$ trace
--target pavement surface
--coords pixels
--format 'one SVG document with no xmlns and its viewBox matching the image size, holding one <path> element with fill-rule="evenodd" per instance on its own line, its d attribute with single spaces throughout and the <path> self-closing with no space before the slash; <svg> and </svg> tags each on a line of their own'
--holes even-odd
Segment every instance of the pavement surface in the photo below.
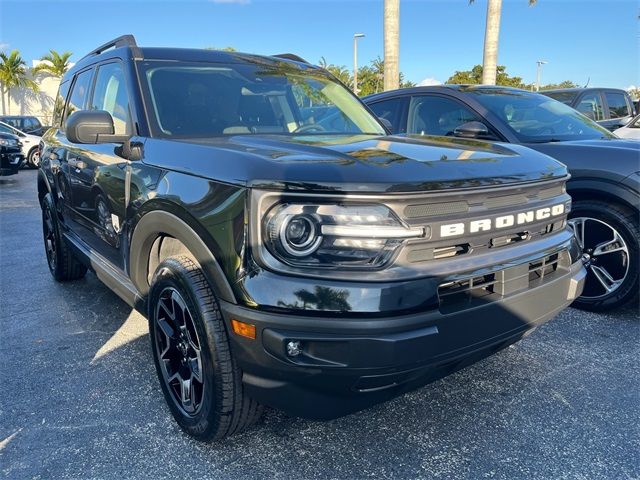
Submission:
<svg viewBox="0 0 640 480">
<path fill-rule="evenodd" d="M 358 479 L 362 478 L 509 479 L 623 479 L 640 478 L 640 324 L 637 310 L 625 309 L 608 314 L 592 314 L 570 308 L 517 344 L 467 369 L 382 405 L 330 422 L 305 421 L 269 409 L 261 422 L 251 430 L 214 445 L 192 441 L 174 424 L 162 396 L 152 363 L 146 320 L 123 303 L 91 274 L 76 283 L 56 284 L 48 272 L 41 237 L 41 220 L 36 198 L 36 171 L 21 171 L 19 175 L 0 180 L 0 478 L 215 478 Z"/>
</svg>

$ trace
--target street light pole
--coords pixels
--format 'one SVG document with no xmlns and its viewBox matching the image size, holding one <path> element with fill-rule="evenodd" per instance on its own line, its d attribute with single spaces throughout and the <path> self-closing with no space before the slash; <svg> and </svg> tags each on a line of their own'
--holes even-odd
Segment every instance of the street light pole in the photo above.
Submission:
<svg viewBox="0 0 640 480">
<path fill-rule="evenodd" d="M 357 75 L 358 71 L 357 54 L 357 42 L 358 38 L 363 38 L 365 35 L 362 33 L 356 33 L 353 37 L 353 57 L 354 61 L 353 82 L 353 92 L 357 95 L 359 90 L 358 88 Z"/>
<path fill-rule="evenodd" d="M 546 64 L 549 62 L 543 60 L 539 60 L 535 63 L 537 64 L 536 75 L 536 91 L 539 91 L 540 87 L 541 77 L 541 69 L 542 65 Z"/>
</svg>

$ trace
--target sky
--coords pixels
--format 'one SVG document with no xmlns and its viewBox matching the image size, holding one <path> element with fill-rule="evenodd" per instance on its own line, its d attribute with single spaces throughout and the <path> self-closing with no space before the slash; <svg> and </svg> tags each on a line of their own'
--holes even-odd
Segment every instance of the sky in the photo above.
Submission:
<svg viewBox="0 0 640 480">
<path fill-rule="evenodd" d="M 135 34 L 139 45 L 204 48 L 232 46 L 240 51 L 259 54 L 294 53 L 316 64 L 323 56 L 327 62 L 353 68 L 353 33 L 364 33 L 358 44 L 359 64 L 365 64 L 383 54 L 383 0 L 202 0 L 184 1 L 136 0 L 122 1 L 80 0 L 62 1 L 0 0 L 0 49 L 6 51 L 17 49 L 29 64 L 50 49 L 73 52 L 72 62 L 104 42 L 126 33 Z M 535 81 L 537 59 L 547 61 L 542 70 L 542 84 L 570 80 L 583 85 L 625 88 L 640 84 L 640 3 L 636 0 L 539 0 L 535 6 L 528 6 L 528 0 L 503 0 L 498 64 L 506 65 L 508 74 L 522 77 L 527 84 Z M 443 82 L 457 70 L 466 70 L 481 63 L 487 0 L 476 0 L 471 6 L 468 0 L 400 0 L 400 69 L 409 81 Z"/>
</svg>

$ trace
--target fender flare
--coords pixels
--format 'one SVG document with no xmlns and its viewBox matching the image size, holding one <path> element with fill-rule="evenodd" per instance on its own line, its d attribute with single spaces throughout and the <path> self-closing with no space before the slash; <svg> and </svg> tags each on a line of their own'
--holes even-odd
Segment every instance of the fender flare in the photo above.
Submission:
<svg viewBox="0 0 640 480">
<path fill-rule="evenodd" d="M 583 197 L 592 195 L 612 199 L 638 212 L 639 210 L 639 194 L 620 182 L 614 182 L 606 180 L 588 178 L 571 179 L 567 184 L 567 193 L 572 196 Z"/>
<path fill-rule="evenodd" d="M 131 281 L 143 297 L 147 295 L 150 287 L 148 278 L 149 259 L 152 247 L 157 238 L 162 235 L 168 235 L 180 241 L 189 251 L 200 265 L 214 292 L 219 299 L 236 304 L 235 296 L 218 262 L 200 236 L 184 221 L 175 215 L 163 210 L 154 210 L 143 215 L 137 224 L 131 238 L 130 248 L 129 269 Z"/>
</svg>

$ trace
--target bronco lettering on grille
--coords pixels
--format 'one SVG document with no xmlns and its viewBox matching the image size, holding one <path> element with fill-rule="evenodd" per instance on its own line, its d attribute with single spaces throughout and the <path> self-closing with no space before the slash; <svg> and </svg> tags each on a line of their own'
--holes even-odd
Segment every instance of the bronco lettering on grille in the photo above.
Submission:
<svg viewBox="0 0 640 480">
<path fill-rule="evenodd" d="M 462 235 L 467 232 L 474 233 L 496 229 L 507 228 L 516 225 L 521 225 L 530 223 L 561 215 L 565 213 L 565 204 L 558 204 L 553 206 L 507 215 L 491 218 L 475 220 L 465 223 L 464 222 L 441 225 L 440 232 L 440 237 L 448 237 Z"/>
</svg>

